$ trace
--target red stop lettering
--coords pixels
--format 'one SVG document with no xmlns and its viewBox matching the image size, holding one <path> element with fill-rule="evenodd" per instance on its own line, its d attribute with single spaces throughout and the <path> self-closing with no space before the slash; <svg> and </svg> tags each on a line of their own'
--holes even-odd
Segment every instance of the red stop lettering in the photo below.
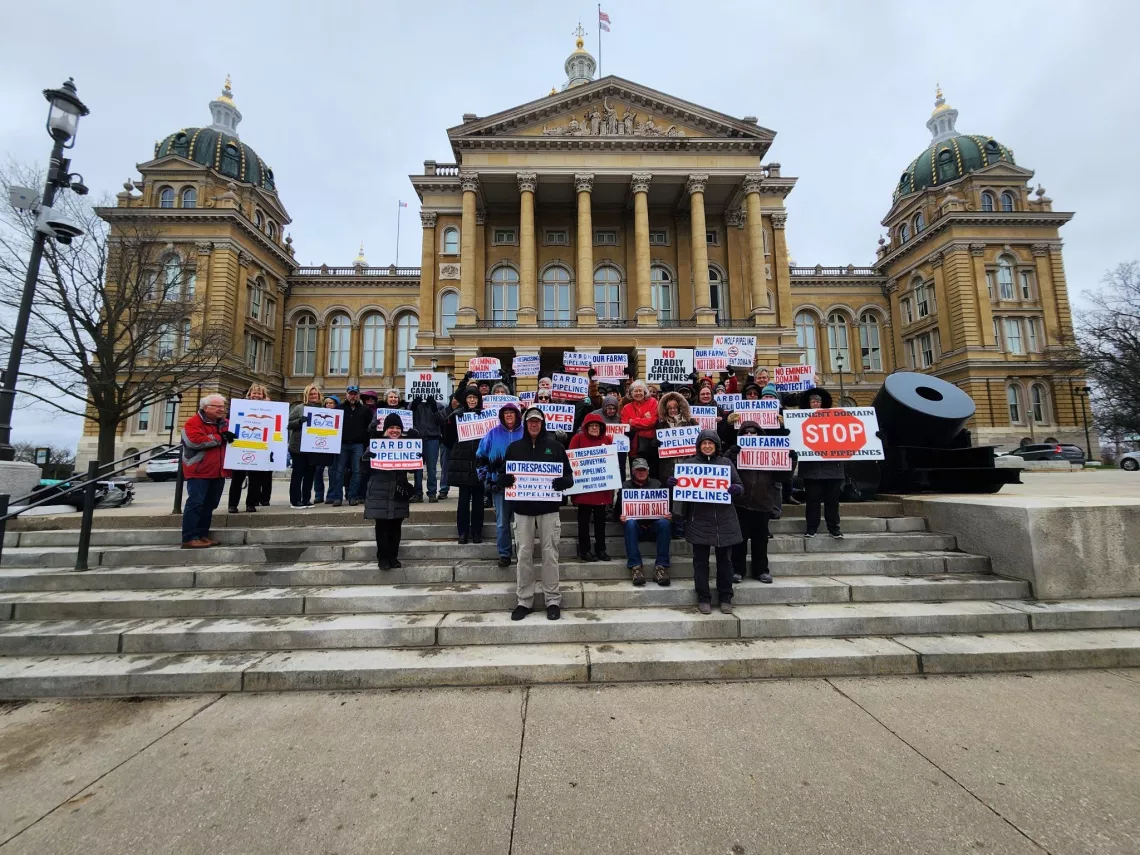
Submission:
<svg viewBox="0 0 1140 855">
<path fill-rule="evenodd" d="M 866 443 L 866 431 L 860 420 L 842 410 L 821 410 L 814 413 L 805 420 L 803 428 L 804 444 L 811 450 L 833 457 L 849 456 L 861 450 Z"/>
</svg>

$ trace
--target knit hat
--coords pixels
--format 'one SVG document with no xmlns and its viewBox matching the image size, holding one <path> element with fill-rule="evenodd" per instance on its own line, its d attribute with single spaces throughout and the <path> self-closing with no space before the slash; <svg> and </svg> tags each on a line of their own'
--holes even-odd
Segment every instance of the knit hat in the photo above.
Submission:
<svg viewBox="0 0 1140 855">
<path fill-rule="evenodd" d="M 761 394 L 761 398 L 770 397 L 779 398 L 779 394 L 777 388 L 774 384 L 770 383 L 763 387 Z"/>
<path fill-rule="evenodd" d="M 403 430 L 403 423 L 401 417 L 395 412 L 387 414 L 383 423 L 383 431 L 387 431 L 391 427 L 397 427 Z"/>
<path fill-rule="evenodd" d="M 612 406 L 616 408 L 620 407 L 620 401 L 618 397 L 614 395 L 606 395 L 603 399 L 603 408 Z"/>
<path fill-rule="evenodd" d="M 325 396 L 325 400 L 332 400 L 336 406 L 339 406 L 340 400 L 336 395 L 330 394 Z"/>
<path fill-rule="evenodd" d="M 649 466 L 645 458 L 634 458 L 631 462 L 631 471 L 634 470 L 641 469 L 648 470 Z"/>
</svg>

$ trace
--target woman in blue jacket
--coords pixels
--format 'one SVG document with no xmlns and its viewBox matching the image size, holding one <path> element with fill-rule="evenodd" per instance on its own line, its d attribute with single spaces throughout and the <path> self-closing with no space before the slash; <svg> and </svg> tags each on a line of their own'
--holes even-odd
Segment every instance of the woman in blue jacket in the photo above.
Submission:
<svg viewBox="0 0 1140 855">
<path fill-rule="evenodd" d="M 512 515 L 511 504 L 504 500 L 503 488 L 497 483 L 499 476 L 503 474 L 507 447 L 513 442 L 522 438 L 521 412 L 515 404 L 507 403 L 498 411 L 499 424 L 481 439 L 476 452 L 476 464 L 481 477 L 491 494 L 496 515 L 496 539 L 499 556 L 498 565 L 505 568 L 511 564 L 511 531 Z"/>
</svg>

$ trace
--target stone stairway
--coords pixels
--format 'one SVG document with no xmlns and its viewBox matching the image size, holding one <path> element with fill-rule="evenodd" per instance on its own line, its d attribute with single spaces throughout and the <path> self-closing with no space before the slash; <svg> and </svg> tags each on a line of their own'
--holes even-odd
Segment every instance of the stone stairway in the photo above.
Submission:
<svg viewBox="0 0 1140 855">
<path fill-rule="evenodd" d="M 1140 599 L 1036 602 L 1027 582 L 993 576 L 988 557 L 959 553 L 954 536 L 928 531 L 924 519 L 904 516 L 898 503 L 876 502 L 844 507 L 845 539 L 804 539 L 799 507 L 773 525 L 771 586 L 747 580 L 736 587 L 733 615 L 696 613 L 689 545 L 674 540 L 670 587 L 632 587 L 623 560 L 585 563 L 575 557 L 572 510 L 563 509 L 562 620 L 549 622 L 541 612 L 513 623 L 514 569 L 496 566 L 491 512 L 481 545 L 454 542 L 453 511 L 448 505 L 418 506 L 404 528 L 403 569 L 377 571 L 370 526 L 359 523 L 359 508 L 298 513 L 219 515 L 214 533 L 223 545 L 207 550 L 180 550 L 173 517 L 104 517 L 92 537 L 91 571 L 71 572 L 78 535 L 68 520 L 37 520 L 7 534 L 0 574 L 0 698 L 164 693 L 872 674 L 902 674 L 1140 665 Z M 623 555 L 618 528 L 609 526 L 611 555 Z M 642 544 L 648 564 L 654 545 Z"/>
</svg>

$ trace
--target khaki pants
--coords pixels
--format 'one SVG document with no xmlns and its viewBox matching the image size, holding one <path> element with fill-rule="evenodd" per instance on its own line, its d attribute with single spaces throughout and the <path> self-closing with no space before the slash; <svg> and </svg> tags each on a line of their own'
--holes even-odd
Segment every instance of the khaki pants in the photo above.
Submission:
<svg viewBox="0 0 1140 855">
<path fill-rule="evenodd" d="M 515 513 L 514 518 L 518 553 L 517 576 L 517 599 L 519 605 L 529 608 L 533 608 L 536 580 L 536 569 L 533 562 L 534 542 L 537 533 L 541 554 L 541 580 L 546 606 L 560 605 L 558 544 L 560 539 L 561 525 L 559 514 L 555 512 L 536 516 L 528 516 Z"/>
</svg>

